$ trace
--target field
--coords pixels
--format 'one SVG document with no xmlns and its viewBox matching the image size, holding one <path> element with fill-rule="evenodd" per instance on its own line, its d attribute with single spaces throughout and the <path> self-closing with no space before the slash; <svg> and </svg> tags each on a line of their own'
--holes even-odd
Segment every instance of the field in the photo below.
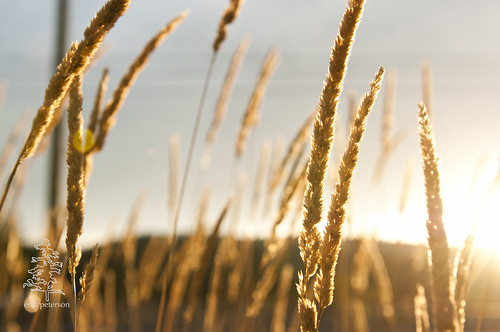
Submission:
<svg viewBox="0 0 500 332">
<path fill-rule="evenodd" d="M 368 70 L 373 76 L 359 102 L 354 94 L 342 98 L 351 55 L 364 13 L 365 0 L 348 0 L 337 32 L 331 32 L 332 45 L 329 63 L 325 63 L 326 77 L 315 108 L 303 111 L 302 121 L 294 125 L 298 130 L 284 146 L 264 141 L 255 163 L 248 163 L 256 150 L 254 136 L 270 84 L 282 58 L 277 48 L 270 48 L 263 60 L 237 129 L 234 149 L 221 152 L 231 160 L 222 167 L 217 162 L 219 140 L 226 147 L 228 138 L 220 136 L 226 115 L 232 112 L 230 102 L 250 41 L 243 36 L 229 61 L 207 132 L 199 126 L 206 111 L 219 54 L 245 6 L 241 0 L 229 0 L 216 27 L 206 74 L 187 138 L 172 134 L 164 150 L 168 152 L 167 215 L 169 232 L 154 230 L 146 236 L 136 230 L 145 206 L 146 196 L 139 193 L 135 203 L 119 202 L 128 214 L 123 236 L 114 237 L 115 231 L 102 225 L 91 230 L 108 239 L 101 243 L 86 234 L 87 204 L 95 191 L 89 190 L 107 146 L 129 95 L 154 52 L 189 19 L 189 9 L 178 14 L 146 42 L 115 87 L 111 87 L 108 67 L 100 73 L 97 89 L 90 98 L 84 87 L 87 75 L 100 60 L 102 43 L 128 11 L 131 0 L 108 0 L 92 19 L 79 42 L 73 42 L 47 84 L 43 100 L 32 120 L 29 131 L 23 130 L 24 116 L 12 131 L 0 155 L 1 200 L 0 209 L 0 331 L 276 331 L 494 331 L 500 328 L 500 287 L 495 281 L 500 275 L 493 220 L 499 219 L 494 207 L 500 180 L 499 171 L 478 191 L 472 178 L 467 204 L 478 209 L 468 224 L 453 224 L 445 210 L 466 210 L 464 206 L 447 207 L 444 203 L 439 141 L 433 127 L 435 109 L 433 105 L 432 66 L 423 61 L 421 102 L 414 105 L 416 142 L 419 151 L 423 216 L 415 215 L 426 235 L 427 244 L 382 241 L 380 236 L 352 233 L 360 214 L 352 211 L 364 204 L 351 198 L 373 196 L 384 191 L 382 180 L 393 172 L 389 165 L 408 135 L 404 130 L 393 133 L 397 74 L 381 65 Z M 65 174 L 65 206 L 55 203 L 47 214 L 45 231 L 38 233 L 35 246 L 25 243 L 19 219 L 20 197 L 31 172 L 31 163 L 49 150 L 57 127 L 67 131 L 65 172 L 56 171 L 46 178 L 53 183 Z M 382 104 L 380 153 L 372 170 L 371 183 L 365 184 L 365 196 L 356 196 L 356 171 L 363 160 L 365 131 L 371 124 L 371 113 L 376 104 Z M 412 163 L 407 161 L 401 191 L 390 195 L 397 221 L 412 213 L 409 187 L 413 177 Z M 212 162 L 228 180 L 210 185 Z M 457 247 L 448 240 L 459 229 L 469 235 Z M 139 117 L 133 135 L 153 135 L 141 132 Z M 338 113 L 344 113 L 346 125 L 340 124 Z M 243 170 L 253 164 L 250 178 Z M 115 183 L 109 186 L 118 191 L 123 184 Z M 94 243 L 93 249 L 81 243 Z"/>
</svg>

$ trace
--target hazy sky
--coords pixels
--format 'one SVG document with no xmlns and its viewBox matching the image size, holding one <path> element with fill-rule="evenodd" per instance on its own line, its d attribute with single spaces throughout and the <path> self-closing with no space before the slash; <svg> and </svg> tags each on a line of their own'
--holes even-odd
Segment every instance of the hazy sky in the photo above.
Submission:
<svg viewBox="0 0 500 332">
<path fill-rule="evenodd" d="M 381 93 L 369 121 L 365 140 L 362 144 L 359 168 L 355 173 L 351 209 L 354 233 L 376 234 L 391 240 L 425 241 L 425 197 L 419 157 L 416 114 L 421 95 L 421 62 L 428 59 L 433 69 L 434 100 L 433 104 L 434 122 L 438 151 L 441 157 L 442 187 L 447 225 L 452 241 L 460 241 L 467 230 L 482 192 L 496 172 L 500 147 L 498 94 L 500 90 L 500 46 L 498 42 L 500 1 L 435 1 L 367 0 L 364 17 L 359 28 L 350 62 L 338 116 L 338 137 L 344 136 L 347 119 L 347 92 L 352 89 L 359 97 L 368 90 L 370 81 L 381 64 L 397 74 L 394 133 L 403 131 L 407 134 L 390 159 L 379 188 L 371 186 L 374 167 L 381 150 L 380 139 L 381 119 L 385 89 Z M 130 9 L 105 40 L 106 53 L 84 79 L 84 110 L 86 119 L 103 67 L 110 67 L 110 91 L 114 88 L 128 65 L 152 35 L 164 24 L 188 7 L 192 13 L 154 54 L 132 89 L 102 152 L 97 155 L 87 194 L 87 208 L 83 242 L 91 243 L 106 236 L 112 228 L 113 234 L 121 235 L 134 200 L 144 191 L 147 195 L 137 228 L 142 232 L 164 232 L 171 227 L 167 222 L 168 142 L 172 134 L 179 134 L 181 143 L 181 161 L 185 162 L 187 147 L 218 21 L 228 1 L 133 1 Z M 240 164 L 240 171 L 247 174 L 250 193 L 262 142 L 289 142 L 318 100 L 327 68 L 330 52 L 346 2 L 337 0 L 279 0 L 275 1 L 249 0 L 243 5 L 240 17 L 230 27 L 215 68 L 202 121 L 200 144 L 212 119 L 216 99 L 231 56 L 241 38 L 251 36 L 251 44 L 237 81 L 228 112 L 215 147 L 213 162 L 206 179 L 214 187 L 209 222 L 213 221 L 235 179 L 229 178 L 234 150 L 235 135 L 258 74 L 260 64 L 269 48 L 275 45 L 281 51 L 282 61 L 271 82 L 262 108 L 259 126 L 252 134 L 247 153 Z M 4 145 L 10 130 L 24 111 L 33 114 L 42 102 L 44 90 L 52 72 L 55 18 L 55 1 L 0 1 L 0 80 L 7 85 L 7 93 L 0 115 L 0 146 Z M 45 224 L 47 160 L 45 154 L 31 161 L 26 187 L 20 205 L 20 231 L 25 239 L 37 241 Z M 83 30 L 104 1 L 71 1 L 70 40 L 81 40 Z M 192 173 L 181 218 L 181 230 L 190 230 L 201 189 L 195 185 L 196 172 Z M 400 217 L 397 211 L 407 161 L 412 160 L 413 172 L 407 211 Z M 193 164 L 194 171 L 199 167 L 200 143 Z M 247 223 L 249 211 L 243 207 L 241 223 Z M 259 234 L 266 234 L 269 228 L 259 223 Z M 482 208 L 488 212 L 486 219 L 499 218 L 489 214 L 490 208 Z M 470 183 L 476 172 L 481 180 Z"/>
</svg>

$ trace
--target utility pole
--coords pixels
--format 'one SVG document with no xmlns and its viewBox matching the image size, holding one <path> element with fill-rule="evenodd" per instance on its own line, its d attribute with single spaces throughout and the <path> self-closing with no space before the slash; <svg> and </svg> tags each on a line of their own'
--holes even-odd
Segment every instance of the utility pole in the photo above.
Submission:
<svg viewBox="0 0 500 332">
<path fill-rule="evenodd" d="M 63 145 L 63 121 L 61 121 L 54 129 L 51 141 L 51 147 L 50 152 L 48 184 L 49 188 L 49 199 L 48 204 L 50 215 L 50 229 L 55 231 L 57 223 L 57 219 L 55 214 L 55 210 L 58 205 L 60 188 L 61 186 L 61 160 L 63 155 L 62 151 Z M 68 24 L 68 4 L 69 0 L 57 0 L 57 5 L 56 9 L 57 13 L 56 36 L 54 58 L 54 71 L 66 53 L 66 47 Z"/>
</svg>

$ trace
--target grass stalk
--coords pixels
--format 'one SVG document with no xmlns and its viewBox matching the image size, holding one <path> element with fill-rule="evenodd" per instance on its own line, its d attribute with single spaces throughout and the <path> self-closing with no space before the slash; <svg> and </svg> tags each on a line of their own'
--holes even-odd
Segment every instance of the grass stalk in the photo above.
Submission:
<svg viewBox="0 0 500 332">
<path fill-rule="evenodd" d="M 301 231 L 299 235 L 299 246 L 301 257 L 304 262 L 304 270 L 299 272 L 299 281 L 297 285 L 297 290 L 299 295 L 298 304 L 302 332 L 311 331 L 317 331 L 318 314 L 315 302 L 308 298 L 309 279 L 316 274 L 321 236 L 316 226 L 322 218 L 324 185 L 328 167 L 328 163 L 333 143 L 335 117 L 346 71 L 348 61 L 356 30 L 363 12 L 364 0 L 350 0 L 344 14 L 331 54 L 329 67 L 319 104 L 319 109 L 314 122 L 307 176 L 308 183 L 304 197 L 304 217 Z"/>
<path fill-rule="evenodd" d="M 230 0 L 230 4 L 226 8 L 220 21 L 219 24 L 216 37 L 213 43 L 213 52 L 214 54 L 218 52 L 222 44 L 226 38 L 227 32 L 227 25 L 232 24 L 239 14 L 242 3 L 243 5 L 243 0 Z"/>
<path fill-rule="evenodd" d="M 258 123 L 259 117 L 259 110 L 264 97 L 269 82 L 280 60 L 279 52 L 272 47 L 267 54 L 262 65 L 260 74 L 256 85 L 249 102 L 238 134 L 236 148 L 236 157 L 241 158 L 246 148 L 246 142 L 252 128 Z"/>
<path fill-rule="evenodd" d="M 173 230 L 172 234 L 174 246 L 173 247 L 175 250 L 175 245 L 177 238 L 177 233 L 178 223 L 185 193 L 187 183 L 189 176 L 191 164 L 200 124 L 204 105 L 207 93 L 210 80 L 217 56 L 217 53 L 214 52 L 210 60 L 203 87 L 197 112 L 193 129 L 190 140 L 187 157 L 186 164 L 182 178 L 174 217 L 173 222 Z"/>
<path fill-rule="evenodd" d="M 350 188 L 353 174 L 357 164 L 361 141 L 366 127 L 367 118 L 373 106 L 381 85 L 384 72 L 384 68 L 380 67 L 378 72 L 374 80 L 371 84 L 370 93 L 366 95 L 359 109 L 350 132 L 348 144 L 344 152 L 339 168 L 338 182 L 332 195 L 328 216 L 327 224 L 321 244 L 319 262 L 319 269 L 314 288 L 315 296 L 318 302 L 318 323 L 323 310 L 332 303 L 333 299 L 335 268 L 340 250 L 342 239 L 342 227 L 345 221 L 346 215 L 346 207 L 350 194 Z"/>
<path fill-rule="evenodd" d="M 79 306 L 77 311 L 80 311 L 83 303 L 88 294 L 92 284 L 97 264 L 97 260 L 99 255 L 99 246 L 95 245 L 92 250 L 91 258 L 89 262 L 86 266 L 82 275 L 79 280 L 81 287 L 80 291 L 78 293 L 77 297 L 77 301 Z M 78 322 L 78 315 L 76 319 Z M 76 291 L 76 289 L 73 290 Z"/>
<path fill-rule="evenodd" d="M 189 15 L 189 11 L 187 10 L 177 16 L 161 29 L 157 33 L 145 46 L 139 55 L 135 59 L 130 66 L 126 74 L 122 77 L 120 82 L 114 92 L 112 97 L 107 104 L 102 112 L 102 114 L 98 124 L 98 130 L 96 134 L 93 151 L 100 151 L 104 147 L 106 136 L 114 125 L 117 112 L 119 111 L 129 91 L 131 86 L 148 61 L 151 54 L 169 34 L 173 32 L 182 21 Z"/>
<path fill-rule="evenodd" d="M 294 138 L 290 144 L 288 148 L 287 152 L 283 158 L 280 165 L 277 169 L 276 175 L 275 173 L 270 180 L 270 191 L 274 191 L 284 176 L 284 172 L 287 165 L 291 159 L 302 151 L 304 146 L 309 138 L 310 133 L 310 129 L 313 123 L 316 114 L 316 110 L 310 114 L 310 115 L 303 124 L 299 131 Z"/>
<path fill-rule="evenodd" d="M 442 218 L 443 212 L 442 201 L 440 191 L 440 183 L 438 167 L 438 159 L 434 142 L 433 134 L 429 116 L 425 105 L 420 102 L 418 115 L 420 126 L 420 144 L 423 163 L 427 201 L 428 220 L 426 224 L 428 233 L 428 242 L 430 250 L 430 259 L 432 280 L 433 308 L 436 331 L 440 332 L 449 331 L 458 331 L 457 312 L 452 287 L 450 264 L 450 256 L 447 238 Z"/>
<path fill-rule="evenodd" d="M 240 7 L 243 1 L 241 0 L 230 0 L 230 4 L 225 10 L 219 24 L 216 37 L 213 43 L 213 50 L 204 82 L 193 129 L 191 136 L 186 164 L 182 181 L 173 224 L 173 237 L 174 249 L 177 236 L 177 226 L 179 218 L 190 169 L 192 157 L 198 133 L 209 84 L 216 60 L 218 52 L 222 44 L 226 37 L 227 29 L 227 25 L 232 23 L 236 18 L 239 15 Z"/>
<path fill-rule="evenodd" d="M 214 142 L 219 128 L 226 113 L 230 97 L 232 93 L 236 77 L 238 73 L 250 43 L 249 38 L 243 38 L 239 44 L 233 56 L 224 81 L 222 89 L 221 89 L 217 103 L 215 114 L 206 137 L 206 145 L 211 146 Z M 208 161 L 203 164 L 208 164 Z"/>
<path fill-rule="evenodd" d="M 54 113 L 61 103 L 75 77 L 81 75 L 102 42 L 105 36 L 113 27 L 116 22 L 128 9 L 130 0 L 108 0 L 102 8 L 97 13 L 94 18 L 84 32 L 84 39 L 79 43 L 73 43 L 56 70 L 49 83 L 45 93 L 43 104 L 38 110 L 32 124 L 30 132 L 9 176 L 0 200 L 0 213 L 4 204 L 7 193 L 17 170 L 20 164 L 25 160 L 33 156 L 40 142 L 45 135 L 49 127 L 54 126 Z"/>
<path fill-rule="evenodd" d="M 66 233 L 66 248 L 68 256 L 68 268 L 71 278 L 73 290 L 73 297 L 74 331 L 77 332 L 78 322 L 78 306 L 76 286 L 76 269 L 80 262 L 82 253 L 81 248 L 77 246 L 78 239 L 82 233 L 84 217 L 85 195 L 85 183 L 84 158 L 82 147 L 82 130 L 83 126 L 82 109 L 83 98 L 81 94 L 81 85 L 80 76 L 74 78 L 74 80 L 70 88 L 69 95 L 70 100 L 68 110 L 68 124 L 67 163 L 68 167 L 67 184 L 67 213 L 66 224 L 67 228 Z"/>
</svg>

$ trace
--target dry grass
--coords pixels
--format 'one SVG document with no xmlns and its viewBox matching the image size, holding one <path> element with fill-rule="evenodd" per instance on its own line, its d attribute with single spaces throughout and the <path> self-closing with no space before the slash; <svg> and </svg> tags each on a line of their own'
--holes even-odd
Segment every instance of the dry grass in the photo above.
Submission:
<svg viewBox="0 0 500 332">
<path fill-rule="evenodd" d="M 128 71 L 122 78 L 114 92 L 112 98 L 107 104 L 103 111 L 98 124 L 98 131 L 96 135 L 95 144 L 93 150 L 100 151 L 103 147 L 107 135 L 114 124 L 116 115 L 124 101 L 130 88 L 137 76 L 146 64 L 151 54 L 169 34 L 173 32 L 182 21 L 186 18 L 190 11 L 185 11 L 171 21 L 160 30 L 145 46 L 142 51 L 133 62 L 130 66 Z"/>
<path fill-rule="evenodd" d="M 440 183 L 438 167 L 438 159 L 436 151 L 429 117 L 425 105 L 419 103 L 420 143 L 426 187 L 427 207 L 429 218 L 427 222 L 428 239 L 430 251 L 430 260 L 432 275 L 433 311 L 435 314 L 434 320 L 437 331 L 457 331 L 458 327 L 457 314 L 455 301 L 453 296 L 452 283 L 452 277 L 450 269 L 451 262 L 447 238 L 442 218 L 443 212 L 442 201 L 440 191 Z"/>
<path fill-rule="evenodd" d="M 348 144 L 343 155 L 339 169 L 339 179 L 331 199 L 326 229 L 322 239 L 320 250 L 319 269 L 317 278 L 314 286 L 315 296 L 318 303 L 318 311 L 320 315 L 324 309 L 332 303 L 333 299 L 333 294 L 335 270 L 342 240 L 342 227 L 345 221 L 346 213 L 346 205 L 350 195 L 350 188 L 353 174 L 357 164 L 361 141 L 366 127 L 367 118 L 373 106 L 381 85 L 384 70 L 382 66 L 371 84 L 371 89 L 370 93 L 366 95 L 359 109 L 350 132 Z"/>
<path fill-rule="evenodd" d="M 225 10 L 219 24 L 216 37 L 213 43 L 213 51 L 218 52 L 222 43 L 226 38 L 227 26 L 233 22 L 239 14 L 240 8 L 244 0 L 230 0 L 230 4 Z"/>
<path fill-rule="evenodd" d="M 286 168 L 291 159 L 295 157 L 303 151 L 309 137 L 311 127 L 315 118 L 316 114 L 316 109 L 306 120 L 295 137 L 290 144 L 286 153 L 278 168 L 276 173 L 271 178 L 270 185 L 269 187 L 270 191 L 274 191 L 277 187 L 284 176 Z"/>
<path fill-rule="evenodd" d="M 332 49 L 327 77 L 320 100 L 316 119 L 313 126 L 313 131 L 307 176 L 308 184 L 304 198 L 304 213 L 303 228 L 299 235 L 299 246 L 305 269 L 299 274 L 299 282 L 297 286 L 299 297 L 299 309 L 302 331 L 316 331 L 318 327 L 318 308 L 314 301 L 308 297 L 310 278 L 315 275 L 320 255 L 320 248 L 321 236 L 316 226 L 321 221 L 323 210 L 323 203 L 324 185 L 333 138 L 335 117 L 346 71 L 348 61 L 356 30 L 363 12 L 364 1 L 350 1 L 345 11 L 335 43 Z M 324 297 L 323 301 L 329 302 Z"/>
<path fill-rule="evenodd" d="M 180 185 L 181 150 L 178 136 L 171 136 L 169 162 L 169 190 L 167 203 L 174 233 L 166 237 L 139 238 L 136 229 L 143 196 L 132 207 L 125 236 L 116 244 L 109 242 L 87 254 L 78 246 L 84 225 L 86 187 L 91 171 L 93 153 L 101 151 L 128 92 L 153 51 L 188 15 L 184 12 L 167 24 L 149 41 L 122 78 L 109 101 L 103 106 L 109 75 L 108 68 L 103 71 L 87 125 L 83 121 L 82 75 L 105 36 L 128 8 L 129 0 L 109 0 L 90 23 L 81 42 L 73 43 L 49 83 L 41 106 L 34 117 L 31 129 L 8 178 L 0 204 L 0 265 L 5 273 L 0 273 L 0 313 L 5 324 L 0 331 L 49 331 L 66 329 L 70 322 L 74 331 L 121 331 L 127 325 L 129 331 L 223 331 L 227 330 L 316 331 L 329 329 L 325 323 L 339 318 L 342 330 L 369 331 L 374 321 L 381 322 L 385 330 L 396 331 L 409 324 L 398 317 L 402 307 L 410 308 L 412 327 L 418 332 L 465 331 L 465 311 L 474 254 L 474 233 L 468 237 L 452 268 L 452 254 L 444 227 L 438 160 L 428 109 L 419 103 L 420 144 L 426 193 L 428 218 L 429 277 L 417 276 L 402 298 L 394 285 L 399 279 L 386 248 L 372 239 L 361 239 L 353 252 L 342 250 L 351 187 L 368 118 L 381 87 L 385 68 L 380 67 L 358 107 L 352 93 L 347 108 L 350 133 L 337 172 L 335 186 L 327 209 L 323 204 L 333 143 L 336 118 L 352 46 L 365 4 L 365 0 L 349 0 L 332 49 L 328 70 L 318 106 L 305 120 L 283 156 L 278 142 L 271 151 L 269 141 L 263 145 L 253 187 L 246 191 L 245 181 L 241 181 L 236 196 L 231 190 L 215 221 L 208 223 L 212 189 L 200 187 L 201 197 L 195 220 L 196 230 L 182 239 L 177 239 L 177 226 L 199 123 L 217 53 L 226 37 L 227 27 L 238 15 L 243 1 L 231 0 L 220 21 L 199 106 L 182 181 Z M 29 262 L 16 227 L 16 203 L 25 178 L 17 167 L 37 153 L 64 111 L 62 100 L 68 95 L 67 191 L 66 210 L 58 219 L 66 221 L 66 255 L 61 276 L 55 277 L 53 271 L 38 275 L 61 287 L 66 296 L 57 293 L 58 301 L 72 301 L 71 309 L 51 308 L 31 315 L 23 311 L 23 301 L 40 301 L 36 289 L 22 293 L 30 264 L 46 259 L 46 253 L 37 253 Z M 274 48 L 267 54 L 245 111 L 236 141 L 235 161 L 240 161 L 245 153 L 251 130 L 257 125 L 261 104 L 280 57 Z M 234 54 L 221 90 L 214 119 L 205 139 L 205 151 L 199 173 L 200 177 L 208 166 L 212 147 L 226 111 L 238 71 L 248 46 L 248 40 L 244 39 Z M 392 133 L 396 79 L 390 79 L 387 87 L 383 123 L 380 161 L 375 168 L 375 178 L 379 181 L 388 157 L 399 140 Z M 261 242 L 250 235 L 240 241 L 235 233 L 246 203 L 250 206 L 251 229 L 263 220 L 269 223 L 269 233 Z M 0 176 L 19 135 L 20 130 L 16 126 L 0 157 Z M 400 215 L 405 209 L 412 166 L 408 163 L 400 204 Z M 431 100 L 430 67 L 423 66 L 425 103 Z M 55 227 L 46 235 L 52 243 L 57 243 L 62 231 Z M 336 316 L 326 309 L 337 301 L 341 315 Z M 12 182 L 12 188 L 6 212 L 1 211 Z M 295 241 L 297 223 L 301 226 L 296 248 Z M 303 265 L 299 270 L 297 262 L 300 255 Z M 491 284 L 484 285 L 485 298 Z M 411 278 L 420 270 L 412 267 Z M 310 135 L 310 151 L 305 149 Z M 325 229 L 320 229 L 320 221 L 325 221 Z M 233 172 L 231 182 L 240 175 Z M 374 320 L 374 310 L 381 319 Z"/>
<path fill-rule="evenodd" d="M 89 64 L 92 57 L 95 53 L 106 35 L 113 27 L 116 22 L 126 11 L 129 5 L 130 0 L 109 0 L 97 13 L 94 18 L 84 32 L 84 39 L 79 43 L 74 43 L 66 54 L 50 81 L 45 93 L 43 104 L 38 110 L 32 124 L 30 132 L 9 177 L 0 201 L 0 211 L 1 211 L 10 185 L 18 167 L 25 160 L 33 156 L 39 144 L 49 127 L 53 126 L 54 114 L 56 110 L 60 105 L 74 78 L 81 75 Z"/>
<path fill-rule="evenodd" d="M 236 157 L 240 158 L 243 154 L 252 128 L 258 123 L 259 117 L 259 109 L 265 94 L 267 86 L 280 60 L 279 54 L 276 49 L 272 48 L 266 56 L 262 65 L 260 74 L 253 93 L 251 97 L 242 121 L 238 135 L 236 146 Z"/>
<path fill-rule="evenodd" d="M 83 125 L 82 108 L 83 98 L 81 94 L 81 84 L 80 77 L 76 77 L 70 89 L 70 101 L 68 109 L 68 125 L 67 162 L 68 167 L 67 186 L 67 194 L 66 247 L 69 261 L 68 268 L 74 280 L 77 268 L 81 257 L 81 249 L 77 247 L 78 239 L 82 233 L 84 219 L 85 203 L 85 194 L 86 190 L 85 185 L 84 155 L 82 151 L 81 143 L 83 142 L 82 133 Z"/>
<path fill-rule="evenodd" d="M 227 110 L 228 104 L 235 82 L 235 80 L 249 46 L 250 41 L 249 38 L 243 38 L 234 54 L 225 78 L 224 83 L 219 96 L 214 118 L 208 132 L 206 139 L 206 145 L 213 145 L 217 134 L 218 129 L 220 126 Z"/>
</svg>

